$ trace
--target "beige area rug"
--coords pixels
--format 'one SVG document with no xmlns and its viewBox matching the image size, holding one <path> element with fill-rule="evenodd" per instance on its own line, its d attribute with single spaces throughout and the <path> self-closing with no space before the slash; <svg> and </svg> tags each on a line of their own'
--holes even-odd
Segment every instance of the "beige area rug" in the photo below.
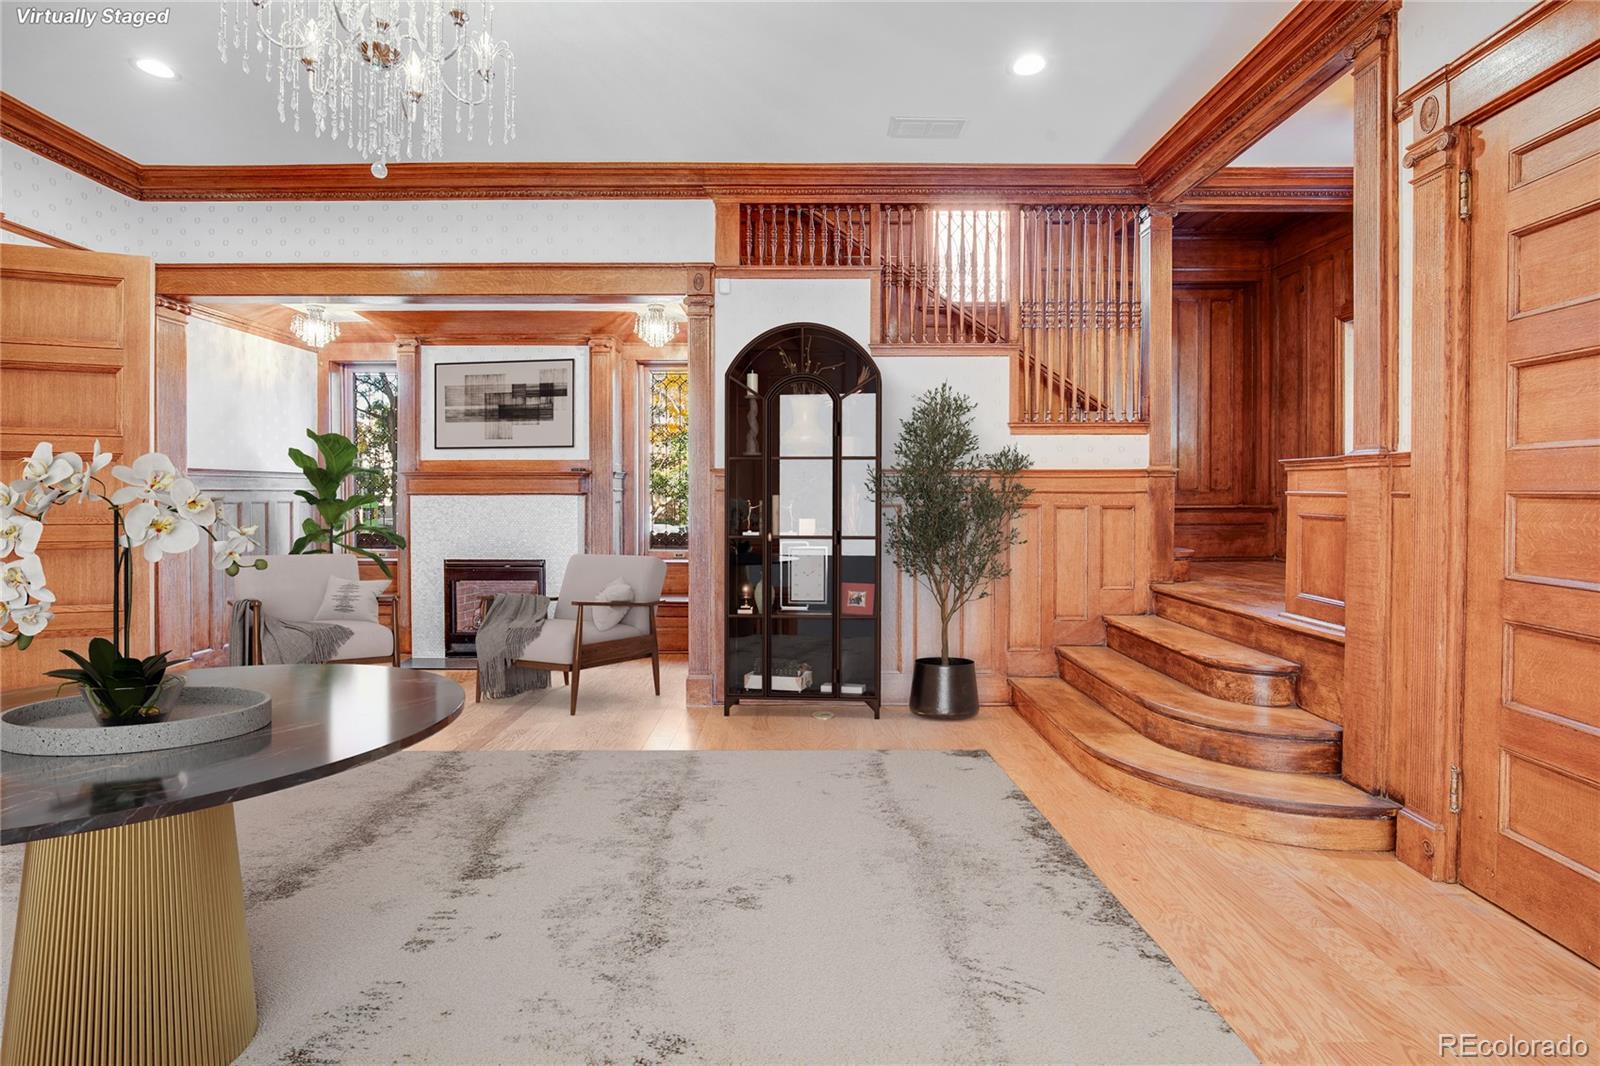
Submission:
<svg viewBox="0 0 1600 1066">
<path fill-rule="evenodd" d="M 1002 771 L 982 752 L 765 751 L 404 753 L 328 779 L 236 805 L 261 1028 L 241 1062 L 266 1064 L 473 1063 L 1169 1063 L 1253 1062 L 1245 1047 Z M 11 928 L 21 848 L 6 848 L 5 925 Z"/>
</svg>

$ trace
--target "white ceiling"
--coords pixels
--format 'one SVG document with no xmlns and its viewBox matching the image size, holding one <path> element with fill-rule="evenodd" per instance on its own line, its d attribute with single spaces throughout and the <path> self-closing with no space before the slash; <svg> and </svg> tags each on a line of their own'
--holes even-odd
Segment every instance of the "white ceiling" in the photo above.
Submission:
<svg viewBox="0 0 1600 1066">
<path fill-rule="evenodd" d="M 1132 163 L 1292 7 L 1288 1 L 1154 3 L 553 3 L 499 0 L 496 30 L 516 48 L 519 138 L 507 146 L 453 140 L 446 148 L 451 160 L 567 161 Z M 38 4 L 4 0 L 0 85 L 17 98 L 143 164 L 257 164 L 359 162 L 345 145 L 293 130 L 276 119 L 275 84 L 217 58 L 218 5 L 212 0 L 119 4 L 123 8 L 171 9 L 169 26 L 19 26 L 16 9 Z M 1274 162 L 1316 165 L 1335 152 L 1326 123 L 1310 123 L 1272 148 Z M 889 139 L 890 116 L 964 118 L 968 125 L 961 139 L 933 141 Z M 1009 61 L 1025 49 L 1043 52 L 1051 65 L 1032 79 L 1011 75 Z M 130 65 L 140 56 L 156 56 L 178 69 L 180 80 L 160 83 Z"/>
</svg>

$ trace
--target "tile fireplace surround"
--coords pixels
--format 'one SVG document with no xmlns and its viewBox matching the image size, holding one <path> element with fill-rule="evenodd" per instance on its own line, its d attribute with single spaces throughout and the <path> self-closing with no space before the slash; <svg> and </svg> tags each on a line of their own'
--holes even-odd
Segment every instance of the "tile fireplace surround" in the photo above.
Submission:
<svg viewBox="0 0 1600 1066">
<path fill-rule="evenodd" d="M 415 495 L 410 500 L 410 568 L 412 655 L 417 658 L 443 658 L 445 654 L 443 572 L 444 560 L 495 559 L 545 559 L 548 594 L 559 594 L 567 560 L 584 550 L 584 497 L 575 495 Z"/>
</svg>

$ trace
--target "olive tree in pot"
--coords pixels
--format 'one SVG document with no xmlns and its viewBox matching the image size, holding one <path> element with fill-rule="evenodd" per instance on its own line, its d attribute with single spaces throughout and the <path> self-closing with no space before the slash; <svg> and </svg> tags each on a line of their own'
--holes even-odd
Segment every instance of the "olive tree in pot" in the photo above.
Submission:
<svg viewBox="0 0 1600 1066">
<path fill-rule="evenodd" d="M 900 509 L 885 518 L 885 546 L 901 570 L 924 582 L 938 606 L 941 628 L 940 656 L 916 659 L 910 701 L 912 712 L 928 717 L 963 718 L 977 713 L 979 702 L 974 661 L 950 655 L 950 625 L 967 603 L 988 596 L 991 583 L 1007 575 L 1009 548 L 1024 541 L 1013 525 L 1031 491 L 1020 482 L 1020 473 L 1032 466 L 1032 460 L 1012 445 L 990 453 L 982 452 L 972 422 L 973 400 L 944 383 L 920 396 L 909 418 L 903 420 L 894 455 L 894 469 L 883 473 L 877 494 L 885 502 L 899 502 Z"/>
</svg>

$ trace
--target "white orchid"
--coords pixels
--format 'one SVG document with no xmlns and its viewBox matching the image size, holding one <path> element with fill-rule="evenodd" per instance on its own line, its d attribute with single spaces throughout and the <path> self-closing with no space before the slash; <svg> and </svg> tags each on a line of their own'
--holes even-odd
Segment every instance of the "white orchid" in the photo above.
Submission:
<svg viewBox="0 0 1600 1066">
<path fill-rule="evenodd" d="M 141 499 L 152 500 L 165 499 L 179 475 L 170 459 L 162 453 L 152 452 L 137 458 L 131 468 L 120 465 L 113 468 L 112 474 L 130 487 L 117 490 L 110 498 L 111 503 L 118 506 Z"/>
<path fill-rule="evenodd" d="M 67 453 L 61 458 L 68 461 L 72 471 L 67 476 L 53 486 L 60 490 L 61 498 L 76 496 L 80 505 L 89 497 L 91 485 L 96 474 L 110 463 L 112 456 L 100 450 L 100 443 L 98 439 L 94 443 L 93 451 L 90 462 L 86 465 L 76 453 Z"/>
<path fill-rule="evenodd" d="M 31 480 L 23 479 L 12 483 L 9 487 L 9 494 L 14 501 L 12 505 L 14 509 L 32 516 L 42 516 L 60 495 L 60 491 Z"/>
<path fill-rule="evenodd" d="M 54 602 L 55 596 L 46 586 L 42 564 L 36 555 L 28 555 L 0 563 L 0 604 L 4 604 L 13 613 L 26 605 L 29 598 L 42 602 Z"/>
<path fill-rule="evenodd" d="M 217 511 L 214 501 L 202 493 L 192 480 L 181 476 L 173 482 L 170 491 L 170 497 L 174 507 L 178 512 L 200 527 L 211 527 L 217 517 Z"/>
<path fill-rule="evenodd" d="M 246 557 L 257 546 L 251 538 L 256 527 L 252 526 L 236 530 L 225 540 L 217 540 L 213 546 L 213 565 L 215 569 L 225 571 L 231 575 L 236 574 L 246 561 Z M 258 568 L 264 568 L 265 560 L 257 560 L 254 565 Z"/>
<path fill-rule="evenodd" d="M 185 517 L 163 505 L 146 501 L 137 504 L 128 511 L 124 520 L 127 542 L 130 547 L 141 547 L 145 560 L 158 563 L 164 554 L 182 554 L 197 545 L 200 535 L 199 528 Z"/>
<path fill-rule="evenodd" d="M 20 635 L 31 639 L 43 630 L 54 617 L 47 603 L 40 602 L 9 610 L 10 619 L 14 622 Z"/>
<path fill-rule="evenodd" d="M 43 523 L 34 518 L 15 512 L 9 505 L 0 505 L 0 559 L 12 555 L 32 555 L 36 550 L 43 528 Z"/>
<path fill-rule="evenodd" d="M 23 479 L 34 482 L 40 482 L 45 479 L 55 461 L 53 446 L 50 442 L 39 442 L 28 459 L 23 460 L 22 475 Z"/>
</svg>

